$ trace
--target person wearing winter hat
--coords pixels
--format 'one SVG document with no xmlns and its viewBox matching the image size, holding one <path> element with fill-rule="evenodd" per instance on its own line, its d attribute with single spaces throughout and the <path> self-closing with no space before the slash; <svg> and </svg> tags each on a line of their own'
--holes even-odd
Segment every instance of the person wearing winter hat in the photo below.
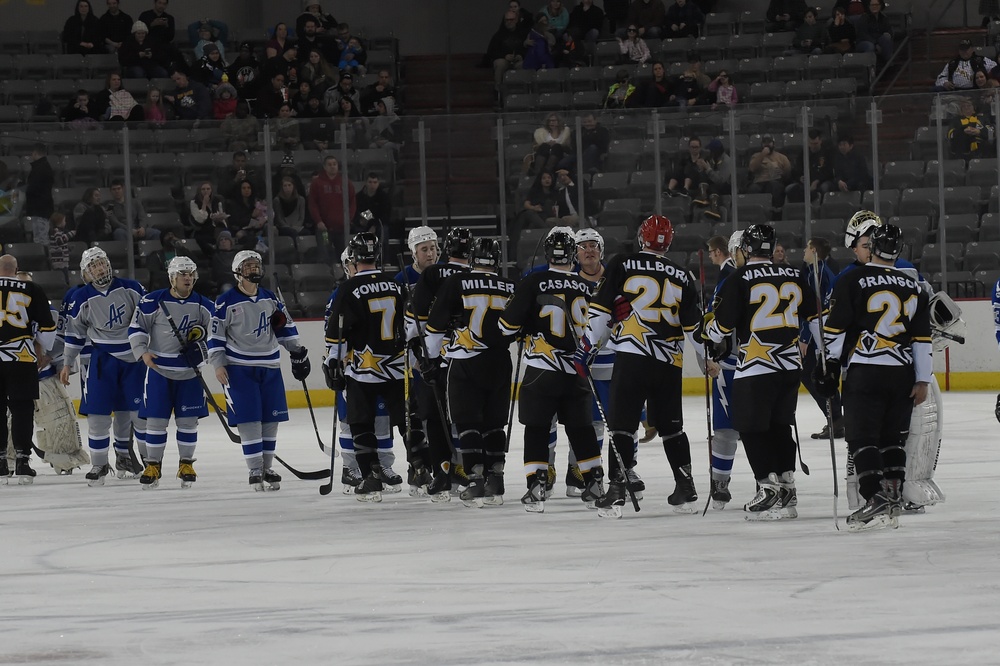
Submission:
<svg viewBox="0 0 1000 666">
<path fill-rule="evenodd" d="M 168 76 L 168 55 L 160 43 L 150 38 L 148 26 L 141 20 L 133 24 L 130 35 L 118 50 L 119 62 L 126 78 L 164 78 Z"/>
<path fill-rule="evenodd" d="M 228 77 L 224 77 L 225 80 L 215 88 L 213 104 L 213 117 L 217 120 L 223 120 L 235 113 L 238 101 L 238 95 L 234 86 L 228 82 Z"/>
<path fill-rule="evenodd" d="M 311 19 L 317 23 L 316 32 L 321 35 L 326 35 L 334 32 L 339 23 L 331 14 L 323 12 L 321 3 L 308 0 L 303 0 L 303 12 L 296 18 L 296 34 L 302 35 L 306 34 L 305 25 L 307 20 Z"/>
<path fill-rule="evenodd" d="M 187 28 L 189 40 L 194 45 L 193 52 L 196 60 L 204 56 L 203 47 L 209 43 L 214 43 L 219 50 L 222 58 L 226 59 L 225 45 L 229 39 L 229 28 L 225 22 L 216 20 L 207 19 L 191 23 Z"/>
<path fill-rule="evenodd" d="M 228 80 L 227 70 L 228 66 L 221 56 L 221 52 L 214 43 L 207 43 L 203 50 L 204 56 L 192 66 L 191 77 L 204 85 L 212 91 L 222 82 L 224 77 Z"/>
<path fill-rule="evenodd" d="M 255 96 L 259 84 L 261 64 L 255 55 L 252 45 L 248 40 L 240 43 L 238 56 L 230 66 L 227 72 L 230 81 L 237 90 L 241 97 L 246 98 Z"/>
</svg>

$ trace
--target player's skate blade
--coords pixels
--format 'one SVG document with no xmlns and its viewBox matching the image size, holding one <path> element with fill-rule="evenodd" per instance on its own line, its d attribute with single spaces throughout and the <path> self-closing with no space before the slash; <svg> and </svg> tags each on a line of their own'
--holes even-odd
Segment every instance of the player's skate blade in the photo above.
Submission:
<svg viewBox="0 0 1000 666">
<path fill-rule="evenodd" d="M 451 481 L 448 475 L 442 474 L 434 478 L 427 487 L 427 492 L 432 502 L 437 503 L 441 503 L 450 502 L 451 496 Z"/>
<path fill-rule="evenodd" d="M 105 464 L 100 466 L 96 465 L 85 475 L 89 487 L 103 486 L 107 477 L 111 471 L 110 465 Z"/>
<path fill-rule="evenodd" d="M 382 497 L 383 483 L 376 477 L 370 474 L 362 480 L 355 490 L 355 499 L 360 502 L 377 503 L 382 501 Z"/>
<path fill-rule="evenodd" d="M 401 476 L 395 473 L 392 468 L 383 466 L 379 472 L 379 478 L 382 482 L 383 486 L 383 492 L 393 494 L 401 492 L 403 480 Z"/>
<path fill-rule="evenodd" d="M 183 459 L 179 461 L 177 476 L 181 481 L 180 487 L 183 489 L 187 489 L 191 487 L 196 480 L 197 476 L 193 467 L 194 459 Z"/>
</svg>

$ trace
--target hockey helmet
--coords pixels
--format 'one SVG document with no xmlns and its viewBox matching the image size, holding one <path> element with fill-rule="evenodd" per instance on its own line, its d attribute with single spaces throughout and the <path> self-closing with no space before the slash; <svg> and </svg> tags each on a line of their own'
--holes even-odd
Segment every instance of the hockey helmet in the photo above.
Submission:
<svg viewBox="0 0 1000 666">
<path fill-rule="evenodd" d="M 259 284 L 263 278 L 263 262 L 260 254 L 252 250 L 242 250 L 235 255 L 232 265 L 232 271 L 237 278 L 245 279 L 255 284 Z M 245 272 L 245 264 L 250 264 L 249 268 L 249 272 Z"/>
<path fill-rule="evenodd" d="M 866 210 L 862 210 L 854 214 L 848 223 L 845 235 L 845 247 L 852 248 L 860 237 L 870 235 L 872 230 L 876 227 L 880 226 L 884 223 L 881 218 L 873 212 Z"/>
<path fill-rule="evenodd" d="M 871 251 L 873 255 L 878 257 L 886 261 L 893 261 L 897 259 L 903 247 L 904 241 L 902 230 L 894 224 L 884 224 L 873 229 L 870 234 Z"/>
<path fill-rule="evenodd" d="M 354 263 L 354 258 L 351 251 L 350 247 L 345 248 L 341 255 L 341 264 L 345 266 L 349 265 Z"/>
<path fill-rule="evenodd" d="M 600 259 L 604 260 L 605 252 L 605 243 L 603 237 L 596 229 L 590 228 L 585 228 L 576 232 L 574 239 L 578 247 L 585 242 L 595 242 L 598 246 L 600 254 Z"/>
<path fill-rule="evenodd" d="M 554 227 L 549 233 L 545 239 L 544 244 L 544 252 L 547 262 L 554 265 L 570 265 L 574 263 L 576 259 L 576 243 L 574 239 L 574 233 L 570 227 Z"/>
<path fill-rule="evenodd" d="M 109 286 L 113 277 L 112 267 L 105 251 L 99 247 L 93 247 L 85 249 L 81 258 L 80 269 L 85 281 L 92 283 L 97 289 L 103 289 Z"/>
<path fill-rule="evenodd" d="M 350 241 L 348 245 L 348 250 L 351 256 L 356 263 L 362 263 L 371 264 L 376 262 L 381 255 L 381 249 L 380 242 L 376 234 L 369 232 L 362 232 L 355 235 Z"/>
<path fill-rule="evenodd" d="M 462 227 L 454 227 L 448 233 L 445 242 L 444 252 L 447 257 L 461 259 L 468 259 L 472 256 L 473 240 L 472 232 L 468 228 Z"/>
<path fill-rule="evenodd" d="M 646 249 L 655 252 L 664 252 L 668 250 L 672 242 L 674 233 L 671 221 L 666 216 L 658 215 L 651 215 L 642 222 L 639 229 L 639 241 L 641 249 Z"/>
<path fill-rule="evenodd" d="M 175 256 L 169 263 L 167 268 L 168 278 L 171 285 L 173 288 L 177 276 L 182 273 L 190 273 L 194 281 L 192 285 L 198 280 L 197 264 L 189 257 L 185 256 Z"/>
<path fill-rule="evenodd" d="M 730 255 L 734 254 L 736 250 L 741 249 L 742 241 L 744 230 L 737 230 L 729 237 L 727 248 Z"/>
<path fill-rule="evenodd" d="M 755 224 L 749 226 L 742 234 L 740 248 L 746 252 L 749 257 L 770 257 L 773 251 L 775 244 L 775 234 L 774 229 L 771 225 L 765 224 Z"/>
<path fill-rule="evenodd" d="M 499 243 L 495 239 L 489 238 L 481 237 L 475 239 L 473 243 L 472 256 L 471 260 L 473 266 L 497 268 L 500 264 L 501 258 L 501 251 Z"/>
<path fill-rule="evenodd" d="M 415 255 L 417 246 L 425 242 L 432 241 L 436 244 L 438 239 L 436 232 L 430 226 L 418 226 L 409 231 L 407 239 L 407 245 L 411 253 Z"/>
</svg>

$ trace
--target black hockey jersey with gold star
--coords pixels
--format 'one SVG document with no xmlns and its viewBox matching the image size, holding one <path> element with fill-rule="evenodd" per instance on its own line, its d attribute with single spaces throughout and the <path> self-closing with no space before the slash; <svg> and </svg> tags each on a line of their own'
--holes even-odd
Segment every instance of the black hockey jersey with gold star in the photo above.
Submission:
<svg viewBox="0 0 1000 666">
<path fill-rule="evenodd" d="M 406 310 L 406 324 L 407 340 L 417 336 L 416 323 L 425 326 L 433 303 L 444 281 L 451 275 L 455 273 L 467 272 L 469 268 L 466 264 L 449 263 L 435 264 L 426 268 L 412 289 L 412 296 Z"/>
<path fill-rule="evenodd" d="M 816 313 L 816 298 L 808 290 L 806 278 L 798 268 L 755 261 L 735 270 L 725 280 L 715 302 L 714 319 L 706 330 L 713 340 L 719 342 L 735 330 L 738 341 L 736 378 L 763 375 L 775 372 L 801 370 L 801 361 L 797 344 L 799 336 L 799 322 L 811 319 Z"/>
<path fill-rule="evenodd" d="M 41 287 L 35 283 L 21 280 L 11 277 L 1 277 L 0 282 L 0 309 L 3 313 L 3 318 L 0 322 L 0 361 L 33 363 L 37 361 L 34 343 L 37 334 L 41 346 L 46 350 L 50 349 L 54 343 L 56 326 L 46 297 Z"/>
<path fill-rule="evenodd" d="M 591 283 L 575 273 L 550 268 L 546 270 L 530 274 L 518 284 L 512 297 L 499 321 L 499 329 L 504 335 L 513 336 L 520 333 L 526 336 L 525 363 L 530 366 L 548 370 L 575 373 L 573 357 L 588 321 L 588 303 L 592 295 Z M 567 321 L 566 309 L 560 305 L 539 303 L 540 295 L 561 299 L 572 314 L 572 322 Z"/>
<path fill-rule="evenodd" d="M 895 268 L 869 263 L 846 274 L 838 280 L 833 292 L 829 316 L 824 323 L 824 336 L 831 357 L 841 359 L 845 365 L 914 366 L 917 373 L 917 381 L 930 381 L 932 370 L 932 351 L 928 296 L 913 277 Z"/>
<path fill-rule="evenodd" d="M 405 305 L 404 286 L 394 280 L 391 273 L 375 270 L 361 271 L 339 287 L 332 306 L 326 329 L 326 343 L 329 355 L 340 360 L 349 359 L 345 368 L 345 375 L 363 383 L 377 383 L 404 378 L 403 350 L 404 344 L 402 317 Z M 339 324 L 342 316 L 343 327 Z"/>
<path fill-rule="evenodd" d="M 649 251 L 615 256 L 608 264 L 601 284 L 591 303 L 588 338 L 595 345 L 602 344 L 610 338 L 609 347 L 618 353 L 627 353 L 651 357 L 681 367 L 683 362 L 683 342 L 685 334 L 695 330 L 701 318 L 697 295 L 690 273 L 664 257 Z M 625 320 L 612 324 L 611 318 L 614 302 L 621 295 L 631 303 L 631 313 Z"/>
<path fill-rule="evenodd" d="M 514 291 L 514 282 L 490 272 L 470 271 L 453 274 L 446 278 L 440 288 L 430 312 L 426 327 L 428 352 L 432 357 L 437 356 L 442 347 L 445 336 L 451 331 L 450 340 L 444 350 L 446 359 L 465 359 L 474 357 L 488 350 L 496 350 L 506 354 L 510 342 L 499 329 L 498 321 Z"/>
</svg>

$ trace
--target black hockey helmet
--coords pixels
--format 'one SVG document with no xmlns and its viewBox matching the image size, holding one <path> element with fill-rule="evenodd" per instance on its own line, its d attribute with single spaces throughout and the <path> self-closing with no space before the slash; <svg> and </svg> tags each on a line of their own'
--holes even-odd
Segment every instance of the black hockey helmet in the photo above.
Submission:
<svg viewBox="0 0 1000 666">
<path fill-rule="evenodd" d="M 472 256 L 474 239 L 470 229 L 463 227 L 453 227 L 448 233 L 445 241 L 444 250 L 444 254 L 448 257 L 468 260 Z"/>
<path fill-rule="evenodd" d="M 898 226 L 891 224 L 885 224 L 873 229 L 870 236 L 871 251 L 873 255 L 887 261 L 893 261 L 897 259 L 903 247 L 904 241 L 903 232 Z"/>
<path fill-rule="evenodd" d="M 765 224 L 752 224 L 743 233 L 741 242 L 741 246 L 748 256 L 755 257 L 771 257 L 776 242 L 774 229 L 771 225 Z"/>
<path fill-rule="evenodd" d="M 501 260 L 501 251 L 499 243 L 495 240 L 491 238 L 482 237 L 474 239 L 471 258 L 473 266 L 498 268 Z"/>
<path fill-rule="evenodd" d="M 547 262 L 556 265 L 569 265 L 574 263 L 576 259 L 576 244 L 573 231 L 568 227 L 555 227 L 549 233 L 544 242 L 544 251 Z"/>
<path fill-rule="evenodd" d="M 350 241 L 348 247 L 348 253 L 356 263 L 376 263 L 381 254 L 380 242 L 376 234 L 369 232 L 362 232 L 355 235 Z"/>
</svg>

